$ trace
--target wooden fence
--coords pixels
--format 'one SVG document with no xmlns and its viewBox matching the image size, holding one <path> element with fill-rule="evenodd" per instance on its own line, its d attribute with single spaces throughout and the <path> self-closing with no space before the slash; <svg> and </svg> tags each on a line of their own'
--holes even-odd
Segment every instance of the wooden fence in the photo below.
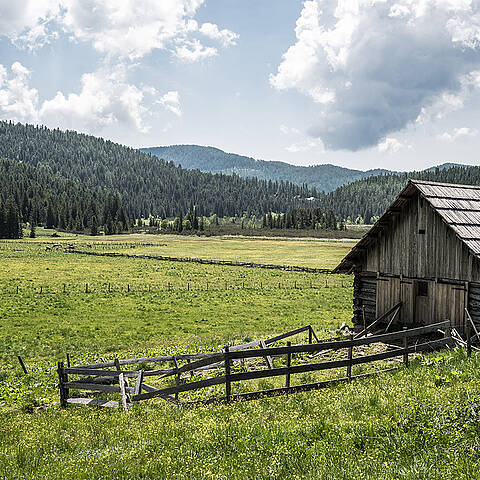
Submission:
<svg viewBox="0 0 480 480">
<path fill-rule="evenodd" d="M 350 381 L 373 373 L 353 375 L 352 371 L 355 366 L 402 356 L 404 365 L 408 366 L 409 355 L 455 343 L 455 339 L 452 335 L 449 321 L 421 327 L 403 330 L 399 332 L 345 339 L 337 339 L 319 342 L 311 326 L 306 326 L 269 339 L 256 341 L 241 345 L 227 347 L 221 352 L 213 353 L 126 359 L 87 365 L 67 366 L 59 361 L 58 370 L 61 405 L 74 404 L 122 407 L 124 408 L 137 402 L 158 397 L 172 402 L 190 405 L 227 402 L 238 399 L 253 399 L 259 397 L 317 389 L 339 382 Z M 236 382 L 268 378 L 285 377 L 285 387 L 234 394 L 231 386 Z M 296 374 L 344 368 L 346 372 L 345 376 L 317 382 L 291 386 L 291 377 Z M 179 395 L 186 392 L 194 392 L 213 386 L 224 385 L 224 396 L 186 402 L 179 402 Z M 120 401 L 95 399 L 69 396 L 71 389 L 120 394 Z M 360 356 L 354 356 L 354 348 L 373 344 L 388 344 L 388 350 Z M 172 362 L 174 367 L 152 370 L 122 370 L 122 366 Z M 346 359 L 310 362 L 312 358 L 317 357 L 319 352 L 336 352 L 342 350 L 346 351 Z M 308 343 L 273 346 L 276 342 L 308 331 Z M 159 387 L 145 383 L 149 376 L 163 379 L 173 377 L 175 385 Z M 430 334 L 442 332 L 441 338 L 430 340 L 421 339 Z M 214 369 L 214 375 L 197 381 L 196 376 L 205 374 Z M 471 337 L 467 335 L 467 350 L 471 352 Z M 286 366 L 276 366 L 274 361 L 284 361 Z M 71 381 L 70 376 L 83 376 L 84 378 Z M 258 369 L 259 362 L 267 368 Z M 247 362 L 253 362 L 249 365 L 251 369 L 246 368 Z"/>
<path fill-rule="evenodd" d="M 164 261 L 187 262 L 212 265 L 220 265 L 233 266 L 248 267 L 280 270 L 300 272 L 332 274 L 332 270 L 328 269 L 297 266 L 286 265 L 264 264 L 257 263 L 225 260 L 218 260 L 198 258 L 155 255 L 128 254 L 116 252 L 106 252 L 84 251 L 73 249 L 69 249 L 64 252 L 84 255 L 88 255 L 110 257 L 119 257 L 143 259 L 148 259 Z"/>
</svg>

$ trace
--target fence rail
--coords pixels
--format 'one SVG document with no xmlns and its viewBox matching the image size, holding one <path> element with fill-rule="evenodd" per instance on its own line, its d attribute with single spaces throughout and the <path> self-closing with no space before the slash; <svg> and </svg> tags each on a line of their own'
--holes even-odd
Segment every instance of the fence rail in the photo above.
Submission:
<svg viewBox="0 0 480 480">
<path fill-rule="evenodd" d="M 331 384 L 363 377 L 367 374 L 353 375 L 351 370 L 355 366 L 400 357 L 408 367 L 408 355 L 453 344 L 457 341 L 452 337 L 449 320 L 424 327 L 407 329 L 397 332 L 358 338 L 351 336 L 348 340 L 314 341 L 315 333 L 310 325 L 267 339 L 225 348 L 222 352 L 201 354 L 148 357 L 119 360 L 88 365 L 65 367 L 61 361 L 58 365 L 59 384 L 62 406 L 68 403 L 126 407 L 137 402 L 158 397 L 179 404 L 179 394 L 198 391 L 212 386 L 225 385 L 225 396 L 206 399 L 194 402 L 181 402 L 185 404 L 228 402 L 237 398 L 249 399 L 264 396 L 322 388 Z M 285 377 L 285 387 L 236 394 L 232 394 L 232 385 L 236 382 L 278 377 Z M 291 385 L 291 376 L 296 374 L 346 368 L 345 377 L 298 385 Z M 69 393 L 72 389 L 106 393 L 120 393 L 121 402 L 93 399 L 71 398 Z M 347 349 L 347 358 L 305 363 L 305 354 L 326 351 L 334 352 Z M 120 369 L 125 366 L 160 362 L 173 362 L 173 367 L 154 370 L 132 370 Z M 373 344 L 388 345 L 389 350 L 354 357 L 354 348 Z M 287 346 L 273 346 L 275 342 L 307 332 L 309 343 L 292 344 L 288 342 Z M 144 383 L 146 377 L 156 377 L 160 380 L 175 375 L 175 384 L 161 388 Z M 202 375 L 205 370 L 215 370 L 216 374 L 208 378 L 194 379 L 194 375 Z M 422 336 L 440 332 L 444 333 L 441 339 L 422 340 Z M 257 361 L 251 371 L 237 371 L 236 367 L 245 370 L 245 361 Z M 286 366 L 275 366 L 273 359 L 286 360 Z M 71 375 L 88 376 L 79 380 L 68 380 Z M 135 387 L 130 386 L 129 381 L 136 381 Z M 266 368 L 258 369 L 259 364 L 264 364 Z M 293 364 L 292 360 L 299 360 L 300 364 Z M 395 341 L 399 345 L 391 346 Z M 181 361 L 188 362 L 180 366 Z M 112 367 L 116 370 L 104 370 Z"/>
<path fill-rule="evenodd" d="M 106 252 L 82 251 L 74 249 L 68 250 L 64 252 L 84 255 L 88 255 L 108 257 L 119 257 L 143 259 L 148 259 L 164 261 L 189 262 L 203 264 L 248 267 L 291 271 L 313 273 L 333 274 L 332 270 L 328 269 L 298 266 L 269 264 L 263 264 L 251 262 L 246 262 L 226 260 L 220 260 L 185 257 L 178 257 L 157 255 L 128 254 L 117 252 Z"/>
</svg>

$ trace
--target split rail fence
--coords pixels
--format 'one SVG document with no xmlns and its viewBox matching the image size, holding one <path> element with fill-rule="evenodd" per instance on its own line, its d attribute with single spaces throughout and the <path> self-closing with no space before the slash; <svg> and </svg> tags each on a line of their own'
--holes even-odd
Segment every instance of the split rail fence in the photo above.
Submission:
<svg viewBox="0 0 480 480">
<path fill-rule="evenodd" d="M 239 399 L 249 400 L 261 397 L 323 388 L 334 383 L 349 381 L 392 369 L 354 375 L 352 371 L 354 366 L 400 357 L 408 367 L 410 354 L 456 344 L 455 338 L 452 334 L 449 320 L 423 327 L 407 329 L 398 332 L 320 342 L 310 325 L 264 340 L 259 340 L 241 345 L 226 347 L 221 352 L 200 354 L 124 359 L 87 365 L 71 366 L 59 361 L 58 370 L 61 405 L 76 404 L 117 407 L 121 406 L 125 409 L 135 403 L 152 398 L 161 398 L 168 401 L 188 405 L 229 402 Z M 285 387 L 232 394 L 233 383 L 273 377 L 285 377 Z M 291 377 L 296 374 L 346 368 L 346 376 L 317 382 L 291 385 Z M 224 385 L 224 396 L 209 398 L 196 401 L 180 402 L 180 394 L 199 391 L 207 387 Z M 73 390 L 120 394 L 120 401 L 83 397 L 74 397 L 69 394 Z M 378 343 L 387 345 L 389 349 L 383 352 L 358 356 L 354 355 L 354 348 Z M 276 342 L 308 331 L 308 343 L 292 344 L 288 341 L 286 346 L 273 346 Z M 321 353 L 341 351 L 346 351 L 346 359 L 310 362 Z M 121 368 L 130 365 L 158 364 L 173 363 L 171 368 L 130 370 Z M 149 377 L 174 380 L 174 385 L 160 387 L 147 384 Z M 194 377 L 214 370 L 213 376 L 199 380 Z M 426 341 L 424 335 L 440 334 L 441 338 Z M 467 335 L 467 349 L 471 350 L 471 336 Z M 279 358 L 285 366 L 276 366 L 274 361 Z M 84 378 L 74 380 L 70 378 L 79 376 Z M 259 370 L 260 363 L 266 367 Z"/>
</svg>

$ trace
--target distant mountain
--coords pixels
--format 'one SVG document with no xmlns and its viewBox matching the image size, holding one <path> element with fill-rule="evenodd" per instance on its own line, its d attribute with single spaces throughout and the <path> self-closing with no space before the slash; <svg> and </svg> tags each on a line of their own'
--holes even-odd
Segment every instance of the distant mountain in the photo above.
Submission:
<svg viewBox="0 0 480 480">
<path fill-rule="evenodd" d="M 160 147 L 142 148 L 141 151 L 154 155 L 167 161 L 171 161 L 176 165 L 180 165 L 186 169 L 197 169 L 204 172 L 231 174 L 235 173 L 242 177 L 256 177 L 263 180 L 288 181 L 301 185 L 306 183 L 319 191 L 330 192 L 340 186 L 350 182 L 376 175 L 391 173 L 387 170 L 379 169 L 364 171 L 350 169 L 328 164 L 305 167 L 292 165 L 284 162 L 258 160 L 244 156 L 225 152 L 217 148 L 192 145 L 176 145 Z"/>
<path fill-rule="evenodd" d="M 409 178 L 415 179 L 458 184 L 480 185 L 480 166 L 475 166 L 452 164 L 445 164 L 418 172 L 411 172 L 373 176 L 344 185 L 329 193 L 321 199 L 321 206 L 325 209 L 333 209 L 337 215 L 343 218 L 349 217 L 353 220 L 360 216 L 366 223 L 370 223 L 383 213 L 405 186 Z"/>
<path fill-rule="evenodd" d="M 5 203 L 15 202 L 25 221 L 34 216 L 39 223 L 49 223 L 54 226 L 69 227 L 81 230 L 94 219 L 100 226 L 107 223 L 128 225 L 128 220 L 153 215 L 163 218 L 176 216 L 181 212 L 186 213 L 195 206 L 199 215 L 238 216 L 245 214 L 258 216 L 271 211 L 284 212 L 290 209 L 310 206 L 319 196 L 315 189 L 296 185 L 291 182 L 278 183 L 255 179 L 247 179 L 234 175 L 215 174 L 180 168 L 173 163 L 103 139 L 70 131 L 51 130 L 45 127 L 0 121 L 0 211 Z"/>
</svg>

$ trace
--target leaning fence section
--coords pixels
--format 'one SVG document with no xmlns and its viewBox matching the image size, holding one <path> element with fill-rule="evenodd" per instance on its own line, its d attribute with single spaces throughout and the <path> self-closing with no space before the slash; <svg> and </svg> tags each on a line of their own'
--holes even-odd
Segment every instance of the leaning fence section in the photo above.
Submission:
<svg viewBox="0 0 480 480">
<path fill-rule="evenodd" d="M 399 358 L 408 367 L 409 355 L 457 343 L 451 331 L 449 320 L 427 326 L 377 335 L 320 341 L 310 325 L 273 337 L 240 345 L 225 347 L 221 352 L 125 359 L 86 365 L 66 366 L 60 361 L 58 370 L 61 405 L 77 404 L 121 407 L 126 408 L 138 402 L 154 398 L 160 398 L 169 402 L 187 404 L 230 402 L 237 399 L 253 399 L 259 397 L 317 389 L 339 382 L 347 382 L 373 373 L 353 374 L 353 367 L 383 360 Z M 236 393 L 232 393 L 234 385 L 239 382 L 284 377 L 284 384 L 280 387 Z M 332 370 L 345 373 L 332 379 L 292 385 L 292 375 Z M 199 392 L 214 386 L 221 386 L 223 394 L 198 400 L 180 400 L 188 392 Z M 116 394 L 118 399 L 72 396 L 71 391 L 83 391 L 105 394 Z M 355 348 L 369 346 L 381 344 L 387 347 L 384 351 L 355 355 Z M 300 334 L 308 334 L 308 343 L 279 345 L 276 343 Z M 318 360 L 319 355 L 327 352 L 342 352 L 343 357 L 339 359 Z M 471 347 L 471 336 L 467 336 L 467 349 Z M 154 369 L 146 369 L 145 364 L 156 365 Z M 127 368 L 132 366 L 141 368 L 131 370 Z M 438 338 L 432 339 L 431 334 L 436 334 Z M 158 385 L 162 381 L 169 384 Z"/>
</svg>

